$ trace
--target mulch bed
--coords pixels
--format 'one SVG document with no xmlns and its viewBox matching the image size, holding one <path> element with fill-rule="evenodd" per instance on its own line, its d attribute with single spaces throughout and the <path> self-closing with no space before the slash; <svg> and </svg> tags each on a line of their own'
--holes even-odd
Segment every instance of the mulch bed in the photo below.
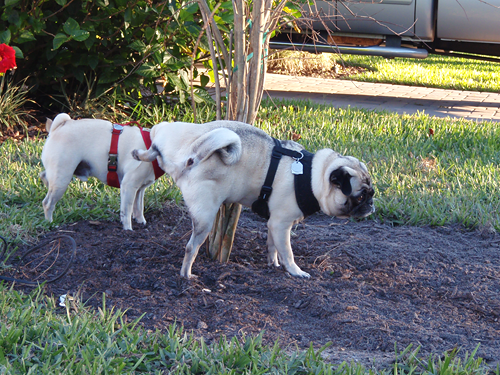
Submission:
<svg viewBox="0 0 500 375">
<path fill-rule="evenodd" d="M 87 304 L 96 307 L 102 305 L 102 293 L 106 294 L 106 304 L 126 311 L 129 321 L 143 316 L 140 324 L 149 329 L 166 330 L 174 321 L 187 331 L 210 342 L 221 337 L 255 335 L 264 330 L 264 338 L 268 344 L 279 340 L 282 346 L 307 348 L 312 342 L 317 349 L 329 341 L 334 344 L 324 353 L 327 359 L 334 362 L 354 360 L 369 365 L 374 357 L 381 365 L 388 364 L 394 357 L 395 342 L 400 351 L 410 344 L 421 347 L 422 355 L 460 348 L 462 355 L 475 349 L 480 344 L 478 355 L 491 364 L 500 363 L 500 235 L 486 231 L 468 231 L 458 226 L 426 227 L 391 226 L 368 220 L 358 222 L 335 219 L 318 213 L 293 228 L 292 245 L 297 264 L 312 276 L 309 280 L 293 278 L 282 269 L 267 266 L 266 222 L 247 210 L 243 211 L 229 263 L 223 264 L 210 260 L 202 247 L 193 267 L 193 274 L 200 276 L 194 280 L 183 280 L 179 275 L 185 246 L 190 236 L 191 222 L 184 208 L 167 203 L 162 210 L 148 213 L 146 227 L 135 225 L 133 232 L 122 230 L 119 222 L 83 221 L 62 226 L 44 236 L 49 239 L 61 233 L 75 238 L 78 253 L 68 273 L 61 279 L 45 286 L 46 293 L 57 298 L 63 294 L 79 294 Z"/>
</svg>

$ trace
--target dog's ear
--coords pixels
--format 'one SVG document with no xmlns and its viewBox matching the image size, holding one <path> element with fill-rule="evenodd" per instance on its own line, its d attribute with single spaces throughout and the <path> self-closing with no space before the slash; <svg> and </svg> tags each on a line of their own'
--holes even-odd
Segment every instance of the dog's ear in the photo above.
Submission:
<svg viewBox="0 0 500 375">
<path fill-rule="evenodd" d="M 344 195 L 348 196 L 351 194 L 352 190 L 350 180 L 352 176 L 349 173 L 349 172 L 342 167 L 341 167 L 331 172 L 330 177 L 330 183 L 339 187 Z"/>
</svg>

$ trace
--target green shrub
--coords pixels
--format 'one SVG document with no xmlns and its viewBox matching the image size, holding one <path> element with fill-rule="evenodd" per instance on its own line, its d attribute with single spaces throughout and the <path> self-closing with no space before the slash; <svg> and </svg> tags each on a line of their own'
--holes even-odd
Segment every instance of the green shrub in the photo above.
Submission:
<svg viewBox="0 0 500 375">
<path fill-rule="evenodd" d="M 56 112 L 68 110 L 70 101 L 82 103 L 91 98 L 97 97 L 116 88 L 119 92 L 139 98 L 146 92 L 156 93 L 156 82 L 160 77 L 165 81 L 163 95 L 185 101 L 190 93 L 188 74 L 194 58 L 200 58 L 192 52 L 201 31 L 197 3 L 186 3 L 182 0 L 171 1 L 153 0 L 99 0 L 95 1 L 39 0 L 5 0 L 0 8 L 0 43 L 5 43 L 15 47 L 18 66 L 15 78 L 19 82 L 28 76 L 27 86 L 31 88 L 31 96 L 45 110 Z M 201 87 L 208 81 L 208 77 L 203 77 Z"/>
</svg>

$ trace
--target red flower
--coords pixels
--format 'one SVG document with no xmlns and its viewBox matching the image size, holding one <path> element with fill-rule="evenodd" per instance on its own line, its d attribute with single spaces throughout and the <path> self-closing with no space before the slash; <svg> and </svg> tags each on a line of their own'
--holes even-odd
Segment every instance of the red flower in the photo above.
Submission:
<svg viewBox="0 0 500 375">
<path fill-rule="evenodd" d="M 0 44 L 0 73 L 5 73 L 7 70 L 12 69 L 17 67 L 15 59 L 15 50 L 11 47 L 5 44 Z"/>
</svg>

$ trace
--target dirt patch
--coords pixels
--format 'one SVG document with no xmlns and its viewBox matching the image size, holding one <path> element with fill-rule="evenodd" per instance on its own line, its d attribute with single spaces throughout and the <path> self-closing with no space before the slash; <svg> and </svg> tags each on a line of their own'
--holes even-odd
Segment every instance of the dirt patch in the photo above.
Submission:
<svg viewBox="0 0 500 375">
<path fill-rule="evenodd" d="M 108 305 L 127 310 L 127 319 L 135 319 L 144 314 L 141 322 L 146 328 L 163 330 L 176 321 L 191 333 L 210 342 L 222 336 L 253 335 L 265 330 L 264 338 L 269 343 L 279 340 L 281 344 L 307 348 L 311 342 L 317 347 L 331 341 L 334 345 L 325 353 L 332 362 L 352 359 L 368 365 L 374 357 L 382 365 L 388 363 L 393 357 L 395 342 L 401 350 L 411 343 L 422 346 L 422 353 L 440 353 L 458 347 L 469 353 L 480 343 L 478 355 L 493 364 L 499 362 L 500 344 L 500 235 L 490 233 L 464 230 L 459 227 L 425 228 L 383 225 L 371 220 L 356 222 L 331 218 L 318 213 L 293 228 L 292 243 L 297 264 L 313 276 L 307 280 L 294 278 L 282 270 L 266 266 L 266 222 L 245 209 L 242 214 L 230 263 L 222 264 L 210 260 L 202 249 L 193 266 L 193 273 L 200 277 L 189 282 L 179 276 L 184 249 L 190 234 L 190 219 L 183 208 L 168 203 L 161 211 L 147 214 L 148 224 L 131 232 L 122 230 L 118 222 L 83 221 L 63 226 L 45 236 L 50 238 L 62 233 L 72 236 L 77 242 L 77 256 L 66 276 L 45 288 L 48 293 L 55 296 L 80 293 L 88 305 L 100 306 L 105 292 Z"/>
</svg>

